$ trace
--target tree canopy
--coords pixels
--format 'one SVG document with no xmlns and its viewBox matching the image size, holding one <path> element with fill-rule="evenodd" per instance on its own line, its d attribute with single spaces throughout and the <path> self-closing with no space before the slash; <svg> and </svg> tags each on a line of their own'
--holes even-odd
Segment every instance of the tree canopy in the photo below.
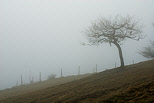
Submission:
<svg viewBox="0 0 154 103">
<path fill-rule="evenodd" d="M 139 25 L 139 20 L 134 20 L 134 18 L 129 16 L 124 17 L 120 16 L 116 16 L 115 18 L 99 18 L 96 20 L 92 22 L 92 24 L 86 32 L 85 32 L 89 42 L 91 45 L 95 44 L 106 43 L 110 43 L 110 44 L 115 42 L 120 43 L 123 41 L 125 41 L 127 38 L 135 40 L 139 40 L 139 39 L 143 38 L 142 31 L 143 25 Z"/>
</svg>

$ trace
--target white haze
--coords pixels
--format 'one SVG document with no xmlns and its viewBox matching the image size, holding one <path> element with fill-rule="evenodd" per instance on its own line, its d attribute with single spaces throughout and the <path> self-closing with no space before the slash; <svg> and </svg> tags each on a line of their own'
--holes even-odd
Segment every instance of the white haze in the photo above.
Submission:
<svg viewBox="0 0 154 103">
<path fill-rule="evenodd" d="M 144 39 L 139 41 L 128 40 L 121 46 L 123 51 L 124 60 L 126 65 L 132 64 L 133 59 L 135 63 L 148 60 L 141 56 L 137 52 L 143 48 L 144 46 L 148 45 L 149 40 L 154 40 L 154 27 L 152 27 L 152 22 L 154 22 L 154 0 L 0 0 L 0 89 L 8 88 L 16 85 L 17 81 L 18 81 L 20 85 L 20 75 L 24 76 L 23 77 L 24 83 L 29 83 L 29 75 L 33 76 L 35 82 L 39 80 L 39 72 L 43 73 L 42 74 L 42 80 L 47 79 L 47 76 L 51 74 L 56 74 L 58 78 L 62 67 L 64 76 L 73 75 L 77 75 L 78 67 L 80 65 L 82 74 L 87 73 L 92 73 L 97 63 L 99 72 L 108 69 L 113 68 L 116 62 L 118 67 L 120 64 L 119 57 L 117 48 L 114 45 L 104 44 L 97 46 L 82 46 L 81 43 L 87 41 L 82 31 L 89 27 L 91 22 L 101 16 L 106 17 L 114 16 L 118 14 L 124 16 L 131 15 L 140 20 L 140 24 L 144 24 L 144 34 L 148 36 Z"/>
</svg>

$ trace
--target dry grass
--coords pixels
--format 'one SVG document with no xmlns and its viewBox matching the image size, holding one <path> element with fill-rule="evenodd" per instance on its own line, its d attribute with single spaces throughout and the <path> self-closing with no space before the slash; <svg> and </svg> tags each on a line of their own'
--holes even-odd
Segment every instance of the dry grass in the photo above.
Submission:
<svg viewBox="0 0 154 103">
<path fill-rule="evenodd" d="M 154 60 L 144 62 L 133 65 L 126 66 L 124 70 L 122 70 L 119 68 L 104 71 L 104 72 L 99 73 L 77 80 L 63 84 L 58 85 L 50 87 L 50 86 L 41 90 L 28 93 L 25 93 L 17 96 L 1 99 L 0 101 L 6 103 L 63 103 L 61 102 L 68 103 L 99 103 L 105 102 L 103 103 L 118 102 L 120 103 L 125 102 L 136 102 L 140 103 L 145 102 L 153 102 L 154 100 L 153 92 L 154 88 Z"/>
<path fill-rule="evenodd" d="M 86 74 L 82 75 L 70 76 L 63 77 L 52 79 L 46 80 L 41 82 L 37 82 L 32 84 L 22 85 L 24 86 L 18 86 L 3 90 L 0 90 L 0 100 L 16 96 L 24 94 L 30 93 L 41 90 L 46 88 L 51 87 L 62 84 L 76 80 L 92 75 L 93 74 Z"/>
</svg>

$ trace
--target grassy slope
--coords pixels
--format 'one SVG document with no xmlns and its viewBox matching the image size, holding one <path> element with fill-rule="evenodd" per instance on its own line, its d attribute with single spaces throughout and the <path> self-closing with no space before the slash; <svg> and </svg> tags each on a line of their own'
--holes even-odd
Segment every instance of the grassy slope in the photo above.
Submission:
<svg viewBox="0 0 154 103">
<path fill-rule="evenodd" d="M 32 84 L 22 85 L 24 86 L 18 86 L 11 88 L 3 90 L 0 90 L 0 100 L 16 96 L 25 94 L 30 93 L 41 90 L 46 88 L 51 87 L 62 84 L 76 80 L 92 75 L 93 74 L 85 74 L 83 75 L 69 76 L 63 77 L 52 79 L 46 80 L 41 82 L 37 82 Z"/>
<path fill-rule="evenodd" d="M 107 102 L 105 103 L 112 102 L 130 102 L 135 101 L 140 103 L 143 102 L 154 102 L 154 73 L 154 60 L 149 60 L 151 61 L 148 61 L 128 66 L 123 70 L 119 68 L 114 69 L 105 71 L 82 79 L 67 83 L 58 85 L 53 87 L 49 87 L 41 90 L 22 95 L 1 100 L 0 101 L 3 101 L 5 103 L 20 103 L 24 102 L 33 103 L 38 103 L 65 102 L 69 102 L 73 103 L 78 102 L 102 102 Z"/>
</svg>

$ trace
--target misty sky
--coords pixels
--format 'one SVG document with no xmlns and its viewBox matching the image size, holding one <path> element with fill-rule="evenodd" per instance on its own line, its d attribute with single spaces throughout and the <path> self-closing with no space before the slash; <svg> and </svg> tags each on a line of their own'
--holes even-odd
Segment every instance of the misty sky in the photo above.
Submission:
<svg viewBox="0 0 154 103">
<path fill-rule="evenodd" d="M 36 82 L 39 78 L 39 72 L 43 73 L 42 74 L 42 80 L 47 79 L 47 76 L 51 74 L 56 74 L 59 78 L 61 67 L 63 70 L 63 74 L 64 76 L 77 74 L 78 66 L 81 65 L 81 74 L 87 73 L 91 73 L 95 67 L 96 64 L 98 64 L 98 71 L 104 71 L 102 70 L 113 68 L 116 61 L 118 67 L 120 62 L 117 48 L 114 45 L 104 44 L 97 46 L 82 46 L 81 43 L 87 41 L 82 31 L 86 30 L 90 26 L 91 22 L 101 16 L 103 17 L 107 17 L 119 15 L 126 16 L 128 15 L 133 16 L 138 19 L 141 19 L 139 23 L 144 24 L 143 34 L 147 35 L 145 39 L 138 41 L 128 40 L 121 46 L 123 51 L 124 60 L 126 65 L 132 64 L 132 59 L 136 63 L 147 59 L 139 55 L 137 52 L 143 48 L 141 47 L 147 46 L 150 40 L 154 40 L 154 28 L 151 23 L 154 22 L 154 0 L 0 0 L 0 89 L 9 88 L 7 87 L 15 86 L 17 81 L 18 81 L 20 85 L 20 75 L 22 75 L 25 83 L 29 83 L 29 78 L 30 72 Z"/>
</svg>

